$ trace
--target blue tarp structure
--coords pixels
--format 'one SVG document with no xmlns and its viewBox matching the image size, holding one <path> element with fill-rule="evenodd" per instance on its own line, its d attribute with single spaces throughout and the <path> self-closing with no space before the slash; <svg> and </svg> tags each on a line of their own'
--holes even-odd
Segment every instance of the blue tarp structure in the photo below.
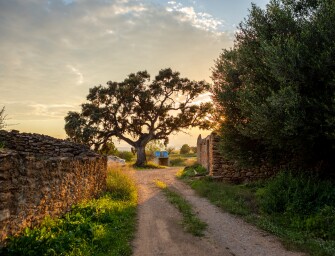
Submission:
<svg viewBox="0 0 335 256">
<path fill-rule="evenodd" d="M 154 156 L 160 158 L 167 158 L 168 156 L 168 152 L 166 151 L 155 151 Z"/>
</svg>

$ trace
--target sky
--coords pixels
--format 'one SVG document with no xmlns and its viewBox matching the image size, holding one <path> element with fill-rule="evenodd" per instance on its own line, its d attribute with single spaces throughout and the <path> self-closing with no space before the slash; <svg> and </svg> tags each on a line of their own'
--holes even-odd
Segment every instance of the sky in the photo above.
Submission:
<svg viewBox="0 0 335 256">
<path fill-rule="evenodd" d="M 222 50 L 232 47 L 238 24 L 246 18 L 251 5 L 250 0 L 182 0 L 178 1 L 160 0 L 0 0 L 0 107 L 5 106 L 6 110 L 8 129 L 15 129 L 23 132 L 40 133 L 59 138 L 66 138 L 64 127 L 64 118 L 69 111 L 80 111 L 80 105 L 85 102 L 90 87 L 98 85 L 105 85 L 107 81 L 123 81 L 128 74 L 142 70 L 147 70 L 153 78 L 161 69 L 169 67 L 181 73 L 181 77 L 186 77 L 192 80 L 205 80 L 210 83 L 211 69 Z M 206 136 L 210 132 L 193 129 L 170 137 L 170 145 L 180 149 L 182 144 L 195 145 L 198 135 Z M 253 0 L 256 5 L 264 8 L 269 0 Z M 118 148 L 128 147 L 126 143 L 115 142 Z"/>
</svg>

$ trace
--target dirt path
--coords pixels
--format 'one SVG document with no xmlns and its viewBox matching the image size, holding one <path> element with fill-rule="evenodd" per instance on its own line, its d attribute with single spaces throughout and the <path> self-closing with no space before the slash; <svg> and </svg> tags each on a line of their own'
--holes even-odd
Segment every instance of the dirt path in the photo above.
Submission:
<svg viewBox="0 0 335 256">
<path fill-rule="evenodd" d="M 135 172 L 134 176 L 139 188 L 138 227 L 137 233 L 133 242 L 134 252 L 134 256 L 181 255 L 209 255 L 214 256 L 218 255 L 223 256 L 229 255 L 244 256 L 270 256 L 285 256 L 304 255 L 297 253 L 286 251 L 276 238 L 227 213 L 222 212 L 219 208 L 210 204 L 206 199 L 198 197 L 193 190 L 183 183 L 174 177 L 179 168 L 170 168 L 168 169 L 163 169 L 139 171 Z M 199 238 L 185 232 L 180 224 L 181 220 L 181 216 L 177 209 L 168 202 L 162 192 L 154 184 L 154 179 L 159 179 L 178 191 L 191 203 L 201 219 L 206 222 L 208 226 L 205 237 Z"/>
</svg>

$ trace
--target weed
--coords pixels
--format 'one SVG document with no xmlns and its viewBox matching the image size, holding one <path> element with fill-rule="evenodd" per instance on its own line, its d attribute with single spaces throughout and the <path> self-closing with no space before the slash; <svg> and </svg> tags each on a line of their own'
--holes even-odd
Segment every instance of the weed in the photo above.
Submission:
<svg viewBox="0 0 335 256">
<path fill-rule="evenodd" d="M 169 201 L 171 203 L 180 211 L 183 217 L 183 221 L 182 222 L 185 230 L 190 233 L 196 236 L 203 236 L 204 234 L 204 230 L 206 229 L 207 225 L 206 223 L 200 220 L 194 212 L 190 203 L 186 200 L 179 194 L 169 189 L 165 183 L 161 181 L 157 180 L 156 179 L 155 183 L 157 187 L 161 188 Z"/>
</svg>

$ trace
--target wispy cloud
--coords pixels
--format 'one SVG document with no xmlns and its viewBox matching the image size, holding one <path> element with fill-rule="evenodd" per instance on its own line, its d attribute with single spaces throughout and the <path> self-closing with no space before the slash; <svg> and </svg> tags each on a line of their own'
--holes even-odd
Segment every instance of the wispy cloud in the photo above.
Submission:
<svg viewBox="0 0 335 256">
<path fill-rule="evenodd" d="M 218 19 L 214 17 L 210 14 L 203 12 L 196 12 L 193 6 L 183 6 L 182 4 L 175 1 L 169 1 L 166 10 L 172 13 L 179 14 L 175 17 L 178 19 L 182 22 L 188 22 L 192 24 L 192 26 L 196 27 L 196 28 L 204 30 L 219 33 L 222 29 L 224 24 L 224 20 Z"/>
<path fill-rule="evenodd" d="M 59 120 L 63 123 L 63 119 L 68 111 L 79 109 L 79 105 L 84 102 L 89 89 L 95 85 L 104 84 L 108 81 L 122 81 L 129 73 L 147 69 L 153 77 L 162 68 L 170 67 L 192 80 L 209 80 L 210 68 L 222 49 L 232 45 L 231 39 L 224 34 L 214 34 L 221 29 L 221 21 L 205 13 L 198 12 L 193 8 L 172 2 L 166 6 L 155 1 L 133 0 L 94 1 L 90 0 L 16 0 L 4 1 L 0 0 L 0 103 L 5 105 L 9 116 L 18 120 Z M 64 130 L 54 132 L 59 134 Z"/>
<path fill-rule="evenodd" d="M 68 64 L 67 67 L 69 69 L 76 75 L 77 75 L 77 84 L 82 84 L 84 81 L 84 77 L 82 73 L 76 68 L 73 66 Z"/>
</svg>

